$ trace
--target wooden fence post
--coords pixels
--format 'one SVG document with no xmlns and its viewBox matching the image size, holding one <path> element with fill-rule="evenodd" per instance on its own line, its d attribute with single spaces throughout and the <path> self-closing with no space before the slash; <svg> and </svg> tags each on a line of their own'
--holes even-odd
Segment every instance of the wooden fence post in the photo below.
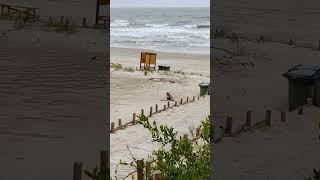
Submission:
<svg viewBox="0 0 320 180">
<path fill-rule="evenodd" d="M 226 120 L 226 126 L 225 133 L 231 135 L 232 133 L 232 117 L 230 116 L 228 116 Z"/>
<path fill-rule="evenodd" d="M 246 126 L 251 127 L 251 120 L 252 116 L 251 111 L 247 111 L 246 118 Z"/>
<path fill-rule="evenodd" d="M 121 130 L 122 128 L 122 120 L 120 119 L 118 119 L 118 125 Z"/>
<path fill-rule="evenodd" d="M 153 180 L 163 180 L 163 173 L 162 175 L 161 171 L 158 170 L 154 172 L 153 175 Z"/>
<path fill-rule="evenodd" d="M 195 101 L 195 96 L 193 96 L 193 101 Z"/>
<path fill-rule="evenodd" d="M 281 122 L 286 122 L 286 112 L 283 112 L 282 110 L 281 115 Z"/>
<path fill-rule="evenodd" d="M 134 124 L 136 124 L 136 113 L 133 113 L 133 117 L 132 122 Z"/>
<path fill-rule="evenodd" d="M 175 101 L 175 106 L 177 106 L 177 101 Z"/>
<path fill-rule="evenodd" d="M 151 176 L 151 162 L 150 161 L 146 161 L 146 176 L 147 178 Z"/>
<path fill-rule="evenodd" d="M 73 180 L 82 180 L 82 163 L 80 162 L 75 162 L 73 168 Z"/>
<path fill-rule="evenodd" d="M 115 131 L 115 123 L 113 122 L 111 122 L 111 133 L 114 133 Z"/>
<path fill-rule="evenodd" d="M 181 106 L 183 102 L 183 98 L 181 98 L 180 104 Z"/>
<path fill-rule="evenodd" d="M 107 167 L 108 160 L 108 156 L 107 151 L 100 151 L 100 169 L 104 169 L 107 170 L 108 166 Z"/>
<path fill-rule="evenodd" d="M 144 115 L 144 109 L 141 109 L 141 115 Z"/>
<path fill-rule="evenodd" d="M 149 117 L 152 117 L 152 107 L 151 105 L 150 110 Z"/>
<path fill-rule="evenodd" d="M 165 104 L 163 110 L 166 110 L 166 106 Z"/>
<path fill-rule="evenodd" d="M 200 133 L 200 130 L 202 129 L 198 128 L 196 130 L 196 137 L 199 137 Z"/>
<path fill-rule="evenodd" d="M 83 17 L 82 21 L 82 25 L 83 27 L 87 27 L 87 21 L 85 17 Z"/>
<path fill-rule="evenodd" d="M 200 97 L 198 97 L 198 100 L 200 100 Z"/>
<path fill-rule="evenodd" d="M 137 176 L 138 176 L 137 180 L 144 180 L 144 171 L 143 173 L 144 165 L 144 161 L 142 160 L 137 160 Z"/>
<path fill-rule="evenodd" d="M 299 115 L 303 115 L 303 107 L 299 107 L 298 109 L 298 113 Z"/>
<path fill-rule="evenodd" d="M 271 126 L 271 110 L 267 110 L 266 112 L 265 123 L 267 126 Z"/>
<path fill-rule="evenodd" d="M 187 103 L 189 101 L 189 97 L 187 95 L 187 101 L 186 99 Z"/>
<path fill-rule="evenodd" d="M 170 102 L 168 101 L 167 103 L 167 107 L 170 108 Z"/>
</svg>

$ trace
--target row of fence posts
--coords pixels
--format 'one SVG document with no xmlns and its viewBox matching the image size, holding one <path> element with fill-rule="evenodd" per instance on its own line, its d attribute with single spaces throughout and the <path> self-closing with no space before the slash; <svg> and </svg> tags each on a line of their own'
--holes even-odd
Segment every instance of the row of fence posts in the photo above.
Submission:
<svg viewBox="0 0 320 180">
<path fill-rule="evenodd" d="M 258 124 L 260 124 L 264 122 L 267 127 L 270 127 L 271 125 L 272 115 L 272 111 L 270 110 L 266 110 L 265 116 L 265 120 L 257 123 L 254 125 L 252 125 L 252 111 L 247 111 L 246 116 L 245 122 L 245 126 L 249 127 L 249 128 L 254 126 Z M 226 123 L 225 134 L 230 135 L 234 134 L 233 133 L 233 120 L 232 116 L 228 116 L 226 119 Z M 280 120 L 282 122 L 286 122 L 286 112 L 282 111 L 281 113 Z M 299 107 L 298 110 L 298 114 L 301 115 L 303 114 L 303 107 Z"/>
<path fill-rule="evenodd" d="M 131 124 L 133 125 L 137 124 L 136 117 L 137 117 L 135 112 L 134 114 L 133 112 L 132 121 L 128 122 L 129 123 L 122 124 L 122 119 L 118 119 L 118 125 L 117 129 L 115 126 L 115 122 L 111 122 L 111 133 L 115 133 L 117 130 L 124 129 Z M 155 105 L 155 111 L 153 111 L 153 107 L 151 105 L 149 113 L 149 115 L 147 116 L 152 117 L 152 115 L 159 113 L 166 110 L 170 108 L 177 107 L 178 105 L 178 101 L 175 101 L 173 106 L 170 105 L 170 101 L 168 101 L 166 105 L 164 105 L 162 110 L 159 110 L 158 104 Z M 193 96 L 192 101 L 189 101 L 189 97 L 188 96 L 185 102 L 183 102 L 183 98 L 180 99 L 180 103 L 179 106 L 182 105 L 183 105 L 189 102 L 193 102 L 197 99 L 195 98 L 197 97 Z M 141 109 L 141 115 L 145 115 L 144 109 Z M 198 97 L 198 100 L 200 100 L 200 97 Z M 201 97 L 205 98 L 205 96 L 203 96 Z"/>
</svg>

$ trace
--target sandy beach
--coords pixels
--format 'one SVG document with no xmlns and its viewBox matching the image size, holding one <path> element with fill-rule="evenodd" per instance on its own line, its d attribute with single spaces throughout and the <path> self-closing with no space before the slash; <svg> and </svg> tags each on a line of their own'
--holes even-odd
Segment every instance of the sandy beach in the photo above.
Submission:
<svg viewBox="0 0 320 180">
<path fill-rule="evenodd" d="M 99 161 L 99 151 L 106 149 L 106 126 L 107 122 L 106 105 L 106 51 L 105 44 L 107 40 L 104 31 L 89 29 L 78 29 L 79 33 L 69 34 L 63 32 L 49 31 L 42 23 L 28 24 L 22 29 L 13 29 L 13 22 L 2 19 L 0 23 L 0 75 L 0 95 L 1 99 L 0 128 L 0 137 L 1 141 L 0 150 L 0 179 L 4 180 L 41 179 L 63 180 L 72 179 L 73 165 L 74 161 L 83 161 L 83 169 L 93 169 Z M 95 61 L 90 60 L 93 56 L 97 57 Z"/>
<path fill-rule="evenodd" d="M 168 72 L 155 71 L 146 75 L 141 71 L 127 72 L 129 71 L 111 69 L 111 117 L 110 121 L 117 124 L 119 117 L 124 123 L 132 120 L 132 113 L 140 114 L 141 109 L 145 109 L 145 113 L 149 113 L 149 108 L 158 104 L 159 108 L 163 109 L 163 105 L 167 105 L 166 98 L 166 92 L 170 92 L 175 100 L 180 101 L 181 97 L 185 101 L 188 96 L 190 101 L 193 96 L 198 97 L 200 92 L 199 83 L 209 81 L 209 55 L 183 54 L 175 53 L 157 52 L 157 64 L 169 64 L 172 71 Z M 128 146 L 134 157 L 140 159 L 142 158 L 147 159 L 159 145 L 151 141 L 151 137 L 148 131 L 139 125 L 135 125 L 122 130 L 118 131 L 110 136 L 111 142 L 111 172 L 112 176 L 120 160 L 127 161 L 132 161 L 130 153 L 126 146 Z M 164 124 L 176 128 L 181 134 L 188 133 L 189 127 L 196 126 L 209 115 L 210 107 L 210 98 L 208 96 L 196 102 L 173 108 L 155 115 L 150 118 L 160 124 Z M 136 49 L 116 48 L 111 48 L 111 63 L 121 64 L 125 67 L 139 67 L 140 53 L 147 50 Z M 119 166 L 117 176 L 123 178 L 135 169 Z M 150 80 L 152 78 L 162 78 L 168 80 L 167 82 L 157 82 Z M 175 102 L 171 102 L 171 107 L 174 103 Z"/>
</svg>

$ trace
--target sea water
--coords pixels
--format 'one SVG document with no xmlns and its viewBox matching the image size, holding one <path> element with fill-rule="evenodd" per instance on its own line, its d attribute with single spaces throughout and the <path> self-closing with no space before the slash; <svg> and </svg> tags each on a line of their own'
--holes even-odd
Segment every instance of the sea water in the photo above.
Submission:
<svg viewBox="0 0 320 180">
<path fill-rule="evenodd" d="M 110 41 L 111 47 L 138 48 L 136 49 L 148 49 L 157 51 L 199 54 L 209 54 L 210 40 L 210 13 L 209 8 L 111 8 Z"/>
</svg>

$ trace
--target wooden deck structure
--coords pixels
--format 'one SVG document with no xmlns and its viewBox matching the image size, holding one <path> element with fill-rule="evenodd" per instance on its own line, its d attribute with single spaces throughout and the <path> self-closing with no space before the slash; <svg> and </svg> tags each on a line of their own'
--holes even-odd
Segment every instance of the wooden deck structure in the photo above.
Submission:
<svg viewBox="0 0 320 180">
<path fill-rule="evenodd" d="M 110 6 L 110 0 L 97 0 L 96 16 L 96 25 L 103 25 L 105 28 L 109 22 L 110 24 L 110 15 L 109 17 L 107 16 L 101 16 L 100 13 L 100 6 Z"/>
<path fill-rule="evenodd" d="M 29 7 L 13 5 L 5 4 L 0 4 L 0 8 L 1 12 L 0 11 L 0 16 L 18 17 L 19 17 L 23 18 L 27 20 L 35 20 L 38 16 L 38 12 L 39 8 Z"/>
</svg>

